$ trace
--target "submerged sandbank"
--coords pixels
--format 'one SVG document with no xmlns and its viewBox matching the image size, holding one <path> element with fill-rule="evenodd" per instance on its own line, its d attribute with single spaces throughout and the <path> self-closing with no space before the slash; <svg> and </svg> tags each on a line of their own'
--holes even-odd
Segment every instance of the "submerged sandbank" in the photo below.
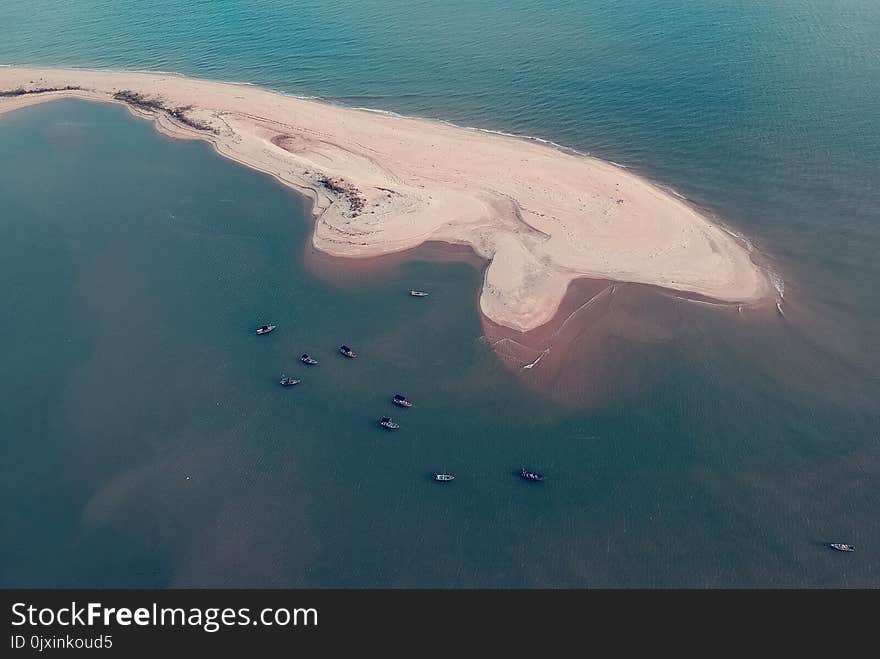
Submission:
<svg viewBox="0 0 880 659">
<path fill-rule="evenodd" d="M 76 70 L 0 68 L 0 92 L 16 92 L 0 98 L 0 113 L 59 98 L 122 103 L 138 114 L 153 118 L 161 131 L 173 136 L 208 140 L 224 155 L 308 194 L 314 203 L 313 245 L 320 251 L 340 257 L 369 257 L 411 249 L 430 240 L 468 246 L 488 262 L 480 298 L 480 309 L 493 323 L 522 332 L 542 326 L 554 316 L 571 283 L 584 277 L 656 285 L 728 302 L 753 303 L 772 292 L 766 273 L 752 261 L 748 246 L 680 199 L 618 166 L 531 140 L 466 129 L 439 122 L 340 107 L 271 92 L 253 86 L 197 80 L 169 74 Z"/>
</svg>

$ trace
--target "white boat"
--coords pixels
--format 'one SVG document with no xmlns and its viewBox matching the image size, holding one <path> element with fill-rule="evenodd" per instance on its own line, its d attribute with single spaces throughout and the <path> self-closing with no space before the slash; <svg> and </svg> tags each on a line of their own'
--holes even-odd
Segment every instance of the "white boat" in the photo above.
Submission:
<svg viewBox="0 0 880 659">
<path fill-rule="evenodd" d="M 256 329 L 256 335 L 260 335 L 268 333 L 276 329 L 277 325 L 263 325 Z"/>
<path fill-rule="evenodd" d="M 391 430 L 395 430 L 400 428 L 399 424 L 395 422 L 389 417 L 382 417 L 379 422 L 382 427 Z"/>
<path fill-rule="evenodd" d="M 838 551 L 845 552 L 851 552 L 855 551 L 855 547 L 852 545 L 844 543 L 830 543 L 830 547 Z"/>
<path fill-rule="evenodd" d="M 434 480 L 440 482 L 446 482 L 454 480 L 455 476 L 453 474 L 439 473 L 435 473 L 434 476 Z"/>
<path fill-rule="evenodd" d="M 430 294 L 427 292 L 414 290 L 410 290 L 410 295 L 414 297 L 426 297 Z"/>
</svg>

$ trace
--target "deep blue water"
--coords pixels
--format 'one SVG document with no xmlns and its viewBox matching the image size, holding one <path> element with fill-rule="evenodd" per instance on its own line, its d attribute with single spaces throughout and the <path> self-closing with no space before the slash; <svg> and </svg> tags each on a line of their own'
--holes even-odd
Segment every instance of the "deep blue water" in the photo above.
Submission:
<svg viewBox="0 0 880 659">
<path fill-rule="evenodd" d="M 437 360 L 435 377 L 448 384 L 439 396 L 421 378 L 415 392 L 435 396 L 441 423 L 418 430 L 425 443 L 408 444 L 371 491 L 352 471 L 384 464 L 370 451 L 351 449 L 359 421 L 340 419 L 304 432 L 297 450 L 273 438 L 302 417 L 273 417 L 257 389 L 234 393 L 236 415 L 216 416 L 216 399 L 187 379 L 234 349 L 236 382 L 276 368 L 272 358 L 250 372 L 233 335 L 269 304 L 310 298 L 313 312 L 330 304 L 393 361 L 375 306 L 388 282 L 405 287 L 412 270 L 379 276 L 356 295 L 313 281 L 265 290 L 257 271 L 284 272 L 291 282 L 310 276 L 294 264 L 307 231 L 298 201 L 266 180 L 216 159 L 205 146 L 170 143 L 120 112 L 69 103 L 0 119 L 3 217 L 4 363 L 17 379 L 4 379 L 4 533 L 17 540 L 4 546 L 2 584 L 159 585 L 224 582 L 326 585 L 878 585 L 877 477 L 880 473 L 880 295 L 880 4 L 870 0 L 541 2 L 235 1 L 173 2 L 6 0 L 0 4 L 0 63 L 166 70 L 202 77 L 249 82 L 286 92 L 541 137 L 625 164 L 683 193 L 750 237 L 784 278 L 786 319 L 742 324 L 688 310 L 676 339 L 655 347 L 611 341 L 610 362 L 640 384 L 597 409 L 574 411 L 537 400 L 476 344 L 481 331 L 470 294 L 439 303 L 444 316 L 460 319 L 437 344 L 468 345 L 468 372 L 461 375 L 451 354 Z M 190 508 L 162 485 L 171 467 L 212 450 L 203 438 L 217 434 L 216 477 Z M 193 231 L 229 245 L 243 274 L 229 281 L 217 256 L 173 228 L 162 234 L 151 222 L 186 203 L 193 207 Z M 412 471 L 448 466 L 481 474 L 478 483 L 459 488 L 452 503 L 401 483 Z M 495 483 L 492 474 L 526 459 L 540 462 L 556 480 L 542 501 Z M 108 316 L 93 333 L 94 316 L 74 313 L 83 290 L 102 290 L 91 277 L 114 284 L 92 304 L 125 309 L 142 323 L 118 337 Z M 173 332 L 176 317 L 220 313 L 228 314 L 197 360 L 193 342 Z M 190 382 L 190 389 L 132 398 L 119 383 L 127 371 Z M 464 265 L 411 264 L 417 273 L 472 293 L 479 275 Z M 824 553 L 820 543 L 839 537 L 863 546 L 844 563 Z M 470 406 L 451 383 L 496 392 L 487 407 Z M 54 397 L 48 376 L 85 360 L 85 368 Z M 339 324 L 313 314 L 295 341 L 326 334 Z M 141 191 L 124 173 L 147 165 L 139 153 L 152 154 L 149 187 Z M 22 321 L 52 319 L 43 343 L 21 334 Z M 114 212 L 133 194 L 139 203 L 123 231 Z M 193 273 L 193 257 L 205 276 L 197 292 L 178 285 Z M 251 572 L 243 566 L 263 546 L 270 568 Z M 115 276 L 131 258 L 141 265 L 137 277 Z M 94 355 L 94 343 L 116 335 L 107 355 Z M 164 319 L 155 336 L 141 327 L 157 314 Z M 214 563 L 204 557 L 212 543 L 226 543 Z M 238 205 L 223 211 L 226 190 L 234 190 Z M 53 224 L 76 215 L 67 235 Z M 399 341 L 419 345 L 411 327 Z M 245 215 L 264 224 L 239 225 Z M 106 446 L 126 440 L 118 454 Z"/>
</svg>

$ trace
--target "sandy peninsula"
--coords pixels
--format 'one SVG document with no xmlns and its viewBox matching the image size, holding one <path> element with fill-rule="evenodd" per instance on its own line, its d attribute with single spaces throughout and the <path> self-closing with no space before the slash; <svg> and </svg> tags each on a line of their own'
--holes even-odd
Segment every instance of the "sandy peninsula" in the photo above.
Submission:
<svg viewBox="0 0 880 659">
<path fill-rule="evenodd" d="M 640 177 L 607 162 L 570 153 L 536 141 L 452 126 L 445 123 L 346 108 L 271 92 L 253 86 L 198 80 L 169 74 L 53 69 L 0 68 L 0 113 L 56 99 L 72 98 L 124 104 L 137 114 L 154 119 L 159 129 L 170 136 L 209 140 L 220 154 L 265 173 L 311 196 L 314 201 L 314 247 L 340 257 L 368 257 L 409 249 L 431 240 L 467 245 L 489 262 L 480 298 L 481 311 L 493 322 L 522 332 L 536 328 L 551 320 L 572 281 L 584 277 L 651 284 L 735 303 L 758 302 L 771 291 L 766 273 L 752 262 L 747 246 L 681 200 Z"/>
</svg>

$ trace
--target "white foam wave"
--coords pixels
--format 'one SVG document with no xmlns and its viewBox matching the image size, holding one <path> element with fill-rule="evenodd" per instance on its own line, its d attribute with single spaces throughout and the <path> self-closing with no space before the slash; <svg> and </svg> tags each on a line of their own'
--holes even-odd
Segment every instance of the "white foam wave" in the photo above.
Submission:
<svg viewBox="0 0 880 659">
<path fill-rule="evenodd" d="M 770 272 L 769 274 L 771 282 L 774 287 L 777 291 L 779 295 L 780 299 L 784 299 L 785 286 L 784 281 L 778 274 L 774 272 Z"/>
</svg>

